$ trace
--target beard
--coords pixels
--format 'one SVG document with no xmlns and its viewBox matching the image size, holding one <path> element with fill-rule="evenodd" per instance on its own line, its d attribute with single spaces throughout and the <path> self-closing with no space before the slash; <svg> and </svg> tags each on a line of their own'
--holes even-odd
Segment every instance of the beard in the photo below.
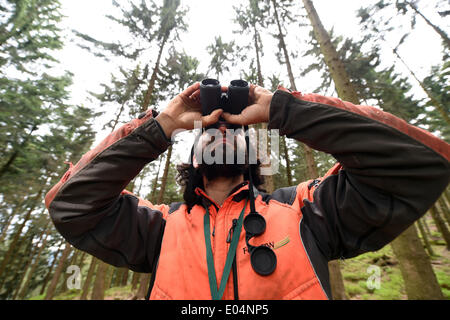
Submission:
<svg viewBox="0 0 450 320">
<path fill-rule="evenodd" d="M 200 174 L 206 177 L 208 181 L 212 181 L 219 177 L 226 177 L 231 178 L 242 175 L 244 174 L 247 168 L 247 164 L 214 164 L 209 165 L 205 164 L 201 164 L 198 169 Z"/>
<path fill-rule="evenodd" d="M 208 181 L 211 181 L 219 177 L 224 177 L 231 178 L 242 175 L 248 170 L 248 165 L 246 160 L 243 164 L 238 161 L 238 149 L 234 147 L 232 151 L 225 148 L 225 144 L 223 144 L 221 152 L 219 156 L 221 159 L 220 163 L 215 162 L 211 164 L 201 163 L 198 168 L 199 173 L 207 178 Z M 213 153 L 217 150 L 213 150 L 212 153 L 213 157 L 215 154 Z M 233 161 L 228 161 L 232 157 Z"/>
</svg>

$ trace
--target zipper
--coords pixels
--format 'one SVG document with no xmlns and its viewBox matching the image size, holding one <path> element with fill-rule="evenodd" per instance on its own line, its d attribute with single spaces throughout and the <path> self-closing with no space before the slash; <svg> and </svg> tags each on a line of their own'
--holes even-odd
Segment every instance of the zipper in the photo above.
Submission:
<svg viewBox="0 0 450 320">
<path fill-rule="evenodd" d="M 233 273 L 233 284 L 234 300 L 239 300 L 238 287 L 237 269 L 236 256 L 236 250 L 234 257 L 232 265 Z M 226 241 L 227 243 L 231 243 L 232 237 L 233 232 L 237 225 L 238 219 L 233 219 L 231 228 L 230 228 Z"/>
<path fill-rule="evenodd" d="M 232 233 L 237 225 L 238 220 L 237 219 L 233 219 L 231 229 L 230 227 L 229 233 L 226 240 L 227 243 L 231 243 L 232 235 Z"/>
</svg>

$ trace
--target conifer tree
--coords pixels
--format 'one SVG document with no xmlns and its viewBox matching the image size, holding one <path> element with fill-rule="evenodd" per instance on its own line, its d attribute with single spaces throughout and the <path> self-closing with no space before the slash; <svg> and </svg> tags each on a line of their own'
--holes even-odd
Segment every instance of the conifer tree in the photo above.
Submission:
<svg viewBox="0 0 450 320">
<path fill-rule="evenodd" d="M 389 8 L 392 8 L 393 3 L 387 3 L 383 0 L 378 1 L 375 5 L 359 9 L 358 15 L 362 29 L 370 39 L 376 43 L 380 43 L 385 46 L 389 46 L 386 39 L 394 29 L 398 32 L 399 26 L 394 26 L 392 22 L 399 19 L 386 18 L 384 13 L 389 12 Z M 392 52 L 400 63 L 403 64 L 410 74 L 416 81 L 430 100 L 428 103 L 437 109 L 442 119 L 447 123 L 446 126 L 450 125 L 450 118 L 448 114 L 448 101 L 442 99 L 442 95 L 436 91 L 436 87 L 433 89 L 429 82 L 432 76 L 428 77 L 428 82 L 426 85 L 416 74 L 400 55 L 399 48 L 410 34 L 410 31 L 404 31 L 404 34 L 399 38 L 396 46 L 390 46 Z M 404 14 L 408 11 L 407 8 L 417 8 L 417 4 L 411 1 L 401 0 L 397 0 L 395 6 L 400 13 Z M 449 44 L 448 37 L 446 42 L 444 38 L 443 69 L 448 71 L 448 56 Z M 413 15 L 412 26 L 415 27 L 415 20 Z"/>
<path fill-rule="evenodd" d="M 233 32 L 236 33 L 250 35 L 252 40 L 245 48 L 248 51 L 254 51 L 254 58 L 251 59 L 250 70 L 244 70 L 245 79 L 264 88 L 264 80 L 261 61 L 261 57 L 263 56 L 263 47 L 260 30 L 267 27 L 267 18 L 268 7 L 266 3 L 253 0 L 249 0 L 247 6 L 242 5 L 234 8 L 235 12 L 235 22 L 240 26 L 240 30 Z M 269 163 L 262 166 L 271 166 L 269 137 L 266 122 L 252 126 L 257 130 L 262 129 L 260 133 L 265 134 L 264 138 L 267 140 L 266 149 L 269 153 L 262 155 L 267 158 Z M 264 182 L 262 187 L 266 192 L 271 193 L 275 190 L 274 187 L 273 174 L 264 176 Z M 254 67 L 254 61 L 256 61 L 256 67 Z"/>
<path fill-rule="evenodd" d="M 361 46 L 364 40 L 357 44 L 348 39 L 343 44 L 340 50 L 335 50 L 333 61 L 338 59 L 346 71 L 347 83 L 353 86 L 356 95 L 366 100 L 376 99 L 382 109 L 405 119 L 410 122 L 416 119 L 422 110 L 418 100 L 414 100 L 408 92 L 411 88 L 406 79 L 394 73 L 393 68 L 378 71 L 374 70 L 379 61 L 379 56 L 376 48 L 366 55 L 361 52 Z M 426 254 L 418 238 L 416 228 L 412 226 L 391 243 L 394 253 L 399 261 L 409 298 L 414 299 L 418 297 L 429 297 L 429 299 L 439 299 L 442 295 L 434 273 Z M 329 82 L 330 77 L 338 88 L 338 86 L 333 76 L 323 74 L 324 84 Z M 415 289 L 428 285 L 426 292 L 418 296 Z M 335 41 L 330 37 L 326 42 L 331 46 L 342 41 L 342 38 Z M 315 50 L 316 54 L 324 54 L 319 40 Z M 308 69 L 320 69 L 320 63 Z M 420 273 L 420 277 L 416 276 L 416 271 Z M 324 63 L 329 64 L 325 58 Z M 306 5 L 308 0 L 304 0 Z M 316 49 L 320 46 L 320 51 Z"/>
</svg>

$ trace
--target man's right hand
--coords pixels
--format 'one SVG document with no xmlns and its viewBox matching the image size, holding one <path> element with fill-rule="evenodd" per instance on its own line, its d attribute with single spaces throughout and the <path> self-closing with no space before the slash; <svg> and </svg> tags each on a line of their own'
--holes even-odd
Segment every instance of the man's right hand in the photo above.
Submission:
<svg viewBox="0 0 450 320">
<path fill-rule="evenodd" d="M 190 130 L 194 128 L 194 121 L 202 121 L 202 127 L 208 126 L 217 122 L 223 111 L 222 109 L 218 109 L 212 112 L 210 115 L 202 116 L 200 100 L 200 83 L 197 82 L 186 89 L 169 102 L 168 106 L 155 118 L 161 126 L 166 136 L 170 139 L 174 131 L 178 129 Z M 226 90 L 225 86 L 222 90 Z"/>
<path fill-rule="evenodd" d="M 265 123 L 269 122 L 270 106 L 273 94 L 273 93 L 266 89 L 262 87 L 255 85 L 251 84 L 249 94 L 249 106 L 242 110 L 241 114 L 236 115 L 224 112 L 222 116 L 227 122 L 234 124 L 244 125 L 248 125 L 260 123 Z"/>
</svg>

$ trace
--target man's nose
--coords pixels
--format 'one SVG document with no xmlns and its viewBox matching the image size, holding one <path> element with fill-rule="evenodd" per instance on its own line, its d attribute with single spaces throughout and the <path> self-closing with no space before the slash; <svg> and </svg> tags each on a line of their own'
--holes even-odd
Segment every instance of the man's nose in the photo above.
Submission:
<svg viewBox="0 0 450 320">
<path fill-rule="evenodd" d="M 223 135 L 227 134 L 226 133 L 226 128 L 227 130 L 226 124 L 222 123 L 223 124 L 220 124 L 218 129 L 222 132 Z"/>
</svg>

